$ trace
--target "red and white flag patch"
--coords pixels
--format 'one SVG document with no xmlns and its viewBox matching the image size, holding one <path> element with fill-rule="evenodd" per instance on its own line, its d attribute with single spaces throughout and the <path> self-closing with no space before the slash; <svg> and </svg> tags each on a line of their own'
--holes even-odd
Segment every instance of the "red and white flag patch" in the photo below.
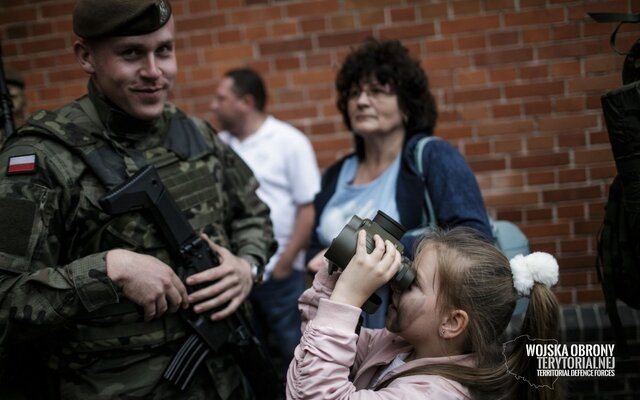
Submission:
<svg viewBox="0 0 640 400">
<path fill-rule="evenodd" d="M 31 173 L 36 171 L 37 167 L 37 161 L 36 154 L 29 154 L 27 155 L 16 156 L 9 158 L 7 168 L 7 175 L 25 173 Z"/>
</svg>

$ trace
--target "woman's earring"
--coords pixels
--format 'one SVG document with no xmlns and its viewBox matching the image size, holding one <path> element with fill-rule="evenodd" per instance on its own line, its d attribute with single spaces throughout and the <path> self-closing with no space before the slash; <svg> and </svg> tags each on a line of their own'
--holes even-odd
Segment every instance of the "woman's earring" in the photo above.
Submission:
<svg viewBox="0 0 640 400">
<path fill-rule="evenodd" d="M 443 329 L 442 327 L 439 331 L 439 335 L 440 337 L 444 337 L 445 333 L 444 327 Z"/>
</svg>

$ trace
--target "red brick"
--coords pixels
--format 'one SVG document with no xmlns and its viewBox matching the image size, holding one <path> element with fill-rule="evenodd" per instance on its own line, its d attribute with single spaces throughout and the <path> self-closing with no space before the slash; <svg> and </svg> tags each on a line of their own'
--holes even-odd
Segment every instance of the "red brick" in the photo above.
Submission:
<svg viewBox="0 0 640 400">
<path fill-rule="evenodd" d="M 511 206 L 517 206 L 534 205 L 538 203 L 538 194 L 534 192 L 522 191 L 518 191 L 517 193 L 513 193 L 495 194 L 485 196 L 485 201 L 488 207 Z"/>
<path fill-rule="evenodd" d="M 589 239 L 582 237 L 584 238 L 565 239 L 561 240 L 560 243 L 561 253 L 574 253 L 585 252 L 589 251 Z"/>
<path fill-rule="evenodd" d="M 497 153 L 516 153 L 521 152 L 523 147 L 521 139 L 510 139 L 508 140 L 496 140 L 494 144 L 494 151 Z"/>
<path fill-rule="evenodd" d="M 515 223 L 520 222 L 523 220 L 523 214 L 522 210 L 498 210 L 496 217 L 496 219 L 502 220 L 502 219 L 510 221 Z"/>
<path fill-rule="evenodd" d="M 604 296 L 601 287 L 597 287 L 592 289 L 582 289 L 577 292 L 577 299 L 576 299 L 578 303 L 593 303 L 600 302 L 604 301 Z"/>
<path fill-rule="evenodd" d="M 548 150 L 550 151 L 554 149 L 555 145 L 555 136 L 538 136 L 532 137 L 527 138 L 527 149 L 530 151 Z"/>
<path fill-rule="evenodd" d="M 307 0 L 307 1 L 286 5 L 286 15 L 290 17 L 297 17 L 315 15 L 328 15 L 339 10 L 339 3 L 335 0 Z"/>
<path fill-rule="evenodd" d="M 528 221 L 551 220 L 552 218 L 552 210 L 549 208 L 544 208 L 542 209 L 534 209 L 526 210 L 525 216 Z"/>
<path fill-rule="evenodd" d="M 616 167 L 612 163 L 612 165 L 589 167 L 589 174 L 592 179 L 613 179 L 617 173 Z"/>
<path fill-rule="evenodd" d="M 534 238 L 551 237 L 555 237 L 569 234 L 571 230 L 570 223 L 538 223 L 534 224 L 528 224 L 520 227 L 527 237 Z"/>
<path fill-rule="evenodd" d="M 511 164 L 511 168 L 529 169 L 527 168 L 545 167 L 567 165 L 569 162 L 569 155 L 566 153 L 552 153 L 548 154 L 540 154 L 512 157 Z"/>
<path fill-rule="evenodd" d="M 539 100 L 535 101 L 526 101 L 523 103 L 525 114 L 530 115 L 535 115 L 548 114 L 552 112 L 553 108 L 550 100 Z"/>
<path fill-rule="evenodd" d="M 583 204 L 563 204 L 557 206 L 557 216 L 561 219 L 566 218 L 570 219 L 581 218 L 585 218 L 585 208 Z"/>
<path fill-rule="evenodd" d="M 317 18 L 305 19 L 300 21 L 301 28 L 303 33 L 308 33 L 321 32 L 326 30 L 326 20 L 322 16 Z"/>
<path fill-rule="evenodd" d="M 385 14 L 384 10 L 364 10 L 358 13 L 358 17 L 360 21 L 360 25 L 363 27 L 368 27 L 385 23 Z"/>
<path fill-rule="evenodd" d="M 494 47 L 510 45 L 519 44 L 519 36 L 518 31 L 501 31 L 503 32 L 494 33 L 489 35 L 489 44 Z"/>
<path fill-rule="evenodd" d="M 540 60 L 568 57 L 576 57 L 599 54 L 609 51 L 607 45 L 595 40 L 587 41 L 576 42 L 578 43 L 556 44 L 538 48 L 538 55 Z"/>
<path fill-rule="evenodd" d="M 463 153 L 465 155 L 485 155 L 490 153 L 490 146 L 488 142 L 483 142 L 481 143 L 465 143 Z"/>
<path fill-rule="evenodd" d="M 447 17 L 448 13 L 448 6 L 447 2 L 437 3 L 434 4 L 431 2 L 428 4 L 420 7 L 420 14 L 423 19 L 430 19 L 442 17 Z"/>
<path fill-rule="evenodd" d="M 527 134 L 533 131 L 533 122 L 529 120 L 525 120 L 523 121 L 510 121 L 506 122 L 484 123 L 478 125 L 477 130 L 477 134 L 483 136 L 518 134 Z"/>
<path fill-rule="evenodd" d="M 616 75 L 599 76 L 575 79 L 568 82 L 568 93 L 582 93 L 590 91 L 601 93 L 607 91 L 620 85 L 620 79 L 619 75 L 615 74 Z"/>
<path fill-rule="evenodd" d="M 517 69 L 513 67 L 497 67 L 489 70 L 490 82 L 508 82 L 517 79 Z"/>
<path fill-rule="evenodd" d="M 475 50 L 484 49 L 486 46 L 486 35 L 476 35 L 470 36 L 464 35 L 466 36 L 456 37 L 456 41 L 458 50 L 463 51 Z"/>
<path fill-rule="evenodd" d="M 307 50 L 311 48 L 311 40 L 308 38 L 299 38 L 296 39 L 273 41 L 266 42 L 259 44 L 260 54 L 265 55 L 271 55 L 285 53 L 289 53 L 297 51 L 303 51 Z"/>
<path fill-rule="evenodd" d="M 530 29 L 524 28 L 522 31 L 523 40 L 525 44 L 529 44 L 544 43 L 550 42 L 552 39 L 552 34 L 550 29 L 546 28 L 535 27 Z"/>
<path fill-rule="evenodd" d="M 548 8 L 522 12 L 510 13 L 506 13 L 504 16 L 506 26 L 516 26 L 520 27 L 522 26 L 543 24 L 543 25 L 561 22 L 564 22 L 564 8 L 556 7 L 552 8 Z"/>
<path fill-rule="evenodd" d="M 537 65 L 533 66 L 527 66 L 520 68 L 519 75 L 520 78 L 526 80 L 531 80 L 537 78 L 545 78 L 549 75 L 548 66 L 546 65 Z"/>
<path fill-rule="evenodd" d="M 522 115 L 522 108 L 520 104 L 501 104 L 493 106 L 493 115 L 495 118 L 516 117 Z"/>
<path fill-rule="evenodd" d="M 257 23 L 263 24 L 268 21 L 274 21 L 281 20 L 284 16 L 284 12 L 282 7 L 272 6 L 267 7 L 244 7 L 229 13 L 229 20 L 230 24 L 238 26 L 239 25 Z M 209 27 L 214 26 L 224 26 L 224 22 L 218 25 L 210 22 Z"/>
<path fill-rule="evenodd" d="M 596 115 L 569 115 L 571 116 L 550 117 L 539 120 L 539 129 L 542 131 L 564 131 L 573 129 L 597 127 L 598 119 Z"/>
<path fill-rule="evenodd" d="M 548 202 L 558 202 L 576 200 L 582 200 L 594 198 L 598 198 L 602 196 L 602 192 L 600 186 L 589 186 L 587 187 L 568 188 L 553 190 L 547 190 L 543 192 L 543 201 Z"/>
<path fill-rule="evenodd" d="M 341 47 L 357 44 L 360 44 L 363 40 L 373 35 L 370 31 L 355 31 L 357 32 L 338 33 L 334 33 L 319 35 L 317 39 L 319 48 Z"/>
<path fill-rule="evenodd" d="M 301 62 L 300 64 L 300 59 L 297 57 L 283 57 L 281 58 L 276 58 L 274 62 L 275 66 L 277 70 L 289 70 L 293 69 L 296 70 L 300 68 Z"/>
<path fill-rule="evenodd" d="M 491 29 L 496 29 L 500 27 L 500 18 L 496 15 L 491 15 L 487 16 L 478 16 L 458 18 L 454 20 L 449 20 L 441 21 L 440 25 L 442 34 L 453 34 L 457 33 L 483 31 Z"/>
<path fill-rule="evenodd" d="M 352 30 L 354 29 L 356 24 L 354 15 L 336 15 L 338 16 L 331 17 L 329 23 L 330 29 L 335 31 Z"/>
<path fill-rule="evenodd" d="M 604 148 L 584 150 L 576 150 L 574 158 L 576 165 L 585 164 L 591 164 L 599 162 L 608 162 L 612 163 L 614 162 L 612 153 L 609 147 Z"/>
<path fill-rule="evenodd" d="M 502 173 L 498 172 L 493 174 L 493 186 L 498 189 L 505 188 L 519 188 L 524 186 L 525 179 L 523 174 L 515 172 L 508 172 Z"/>
<path fill-rule="evenodd" d="M 558 146 L 562 148 L 563 147 L 572 147 L 570 148 L 580 147 L 586 145 L 586 136 L 583 132 L 579 133 L 570 133 L 566 132 L 558 135 Z"/>
<path fill-rule="evenodd" d="M 514 98 L 518 98 L 538 96 L 553 96 L 562 94 L 564 89 L 562 82 L 545 82 L 541 83 L 519 84 L 509 86 L 505 88 L 505 96 L 510 99 Z"/>
<path fill-rule="evenodd" d="M 390 11 L 391 23 L 405 22 L 410 22 L 416 20 L 416 7 L 403 7 L 399 8 L 391 9 Z"/>
<path fill-rule="evenodd" d="M 494 170 L 501 170 L 505 169 L 506 164 L 504 159 L 477 159 L 469 158 L 468 163 L 472 170 L 477 173 L 478 172 Z"/>
<path fill-rule="evenodd" d="M 558 170 L 558 179 L 559 183 L 582 182 L 587 181 L 587 171 L 584 169 L 569 169 L 565 170 Z"/>
<path fill-rule="evenodd" d="M 533 60 L 533 51 L 529 48 L 523 48 L 519 49 L 498 51 L 492 50 L 478 54 L 473 57 L 475 65 L 484 66 L 503 64 L 524 63 Z"/>
<path fill-rule="evenodd" d="M 588 284 L 588 274 L 584 272 L 568 272 L 563 271 L 563 272 L 559 277 L 559 285 L 564 287 L 579 286 L 583 286 Z"/>
<path fill-rule="evenodd" d="M 556 183 L 556 179 L 555 175 L 553 171 L 531 171 L 527 173 L 527 181 L 529 185 L 544 185 L 549 184 Z"/>
<path fill-rule="evenodd" d="M 430 23 L 424 23 L 420 24 L 410 25 L 405 25 L 386 28 L 380 29 L 380 39 L 398 39 L 419 38 L 426 37 L 434 35 L 435 31 L 434 24 Z"/>
</svg>

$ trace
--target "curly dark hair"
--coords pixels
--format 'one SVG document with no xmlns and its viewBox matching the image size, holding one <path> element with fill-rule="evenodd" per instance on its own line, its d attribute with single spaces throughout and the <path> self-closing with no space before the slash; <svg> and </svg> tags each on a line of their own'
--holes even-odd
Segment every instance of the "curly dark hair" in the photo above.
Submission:
<svg viewBox="0 0 640 400">
<path fill-rule="evenodd" d="M 430 91 L 428 79 L 418 60 L 410 56 L 408 51 L 398 40 L 380 41 L 370 38 L 348 55 L 338 73 L 335 84 L 338 95 L 336 105 L 342 114 L 344 123 L 348 129 L 352 130 L 351 122 L 348 113 L 349 92 L 353 87 L 365 82 L 370 82 L 373 77 L 382 85 L 389 84 L 394 92 L 398 97 L 399 107 L 406 116 L 405 129 L 405 142 L 412 136 L 418 133 L 432 135 L 437 119 L 437 110 L 434 98 Z M 357 153 L 360 159 L 364 158 L 364 143 L 361 137 L 354 134 Z"/>
</svg>

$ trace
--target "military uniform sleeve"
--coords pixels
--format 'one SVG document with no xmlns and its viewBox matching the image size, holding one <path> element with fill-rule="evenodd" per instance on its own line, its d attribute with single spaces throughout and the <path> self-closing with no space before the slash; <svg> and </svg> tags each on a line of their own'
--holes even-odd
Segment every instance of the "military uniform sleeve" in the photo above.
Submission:
<svg viewBox="0 0 640 400">
<path fill-rule="evenodd" d="M 64 263 L 66 245 L 77 207 L 78 189 L 73 187 L 72 171 L 66 169 L 64 157 L 70 158 L 69 153 L 56 144 L 32 138 L 22 138 L 11 142 L 0 155 L 0 230 L 5 238 L 0 241 L 0 339 L 2 344 L 24 335 L 23 329 L 31 330 L 34 335 L 46 335 L 51 328 L 71 319 L 80 312 L 92 311 L 104 305 L 118 302 L 118 295 L 116 289 L 106 274 L 105 253 L 101 252 Z M 35 169 L 21 173 L 11 173 L 8 166 L 10 161 L 25 155 L 34 155 Z M 14 325 L 21 326 L 20 332 L 11 332 Z"/>
<path fill-rule="evenodd" d="M 255 257 L 265 265 L 278 247 L 274 237 L 273 228 L 270 216 L 270 208 L 258 198 L 256 191 L 258 183 L 251 170 L 237 154 L 218 139 L 214 138 L 215 145 L 220 147 L 224 166 L 223 177 L 225 190 L 229 196 L 230 220 L 228 236 L 234 253 L 239 256 L 244 255 L 250 255 Z"/>
</svg>

